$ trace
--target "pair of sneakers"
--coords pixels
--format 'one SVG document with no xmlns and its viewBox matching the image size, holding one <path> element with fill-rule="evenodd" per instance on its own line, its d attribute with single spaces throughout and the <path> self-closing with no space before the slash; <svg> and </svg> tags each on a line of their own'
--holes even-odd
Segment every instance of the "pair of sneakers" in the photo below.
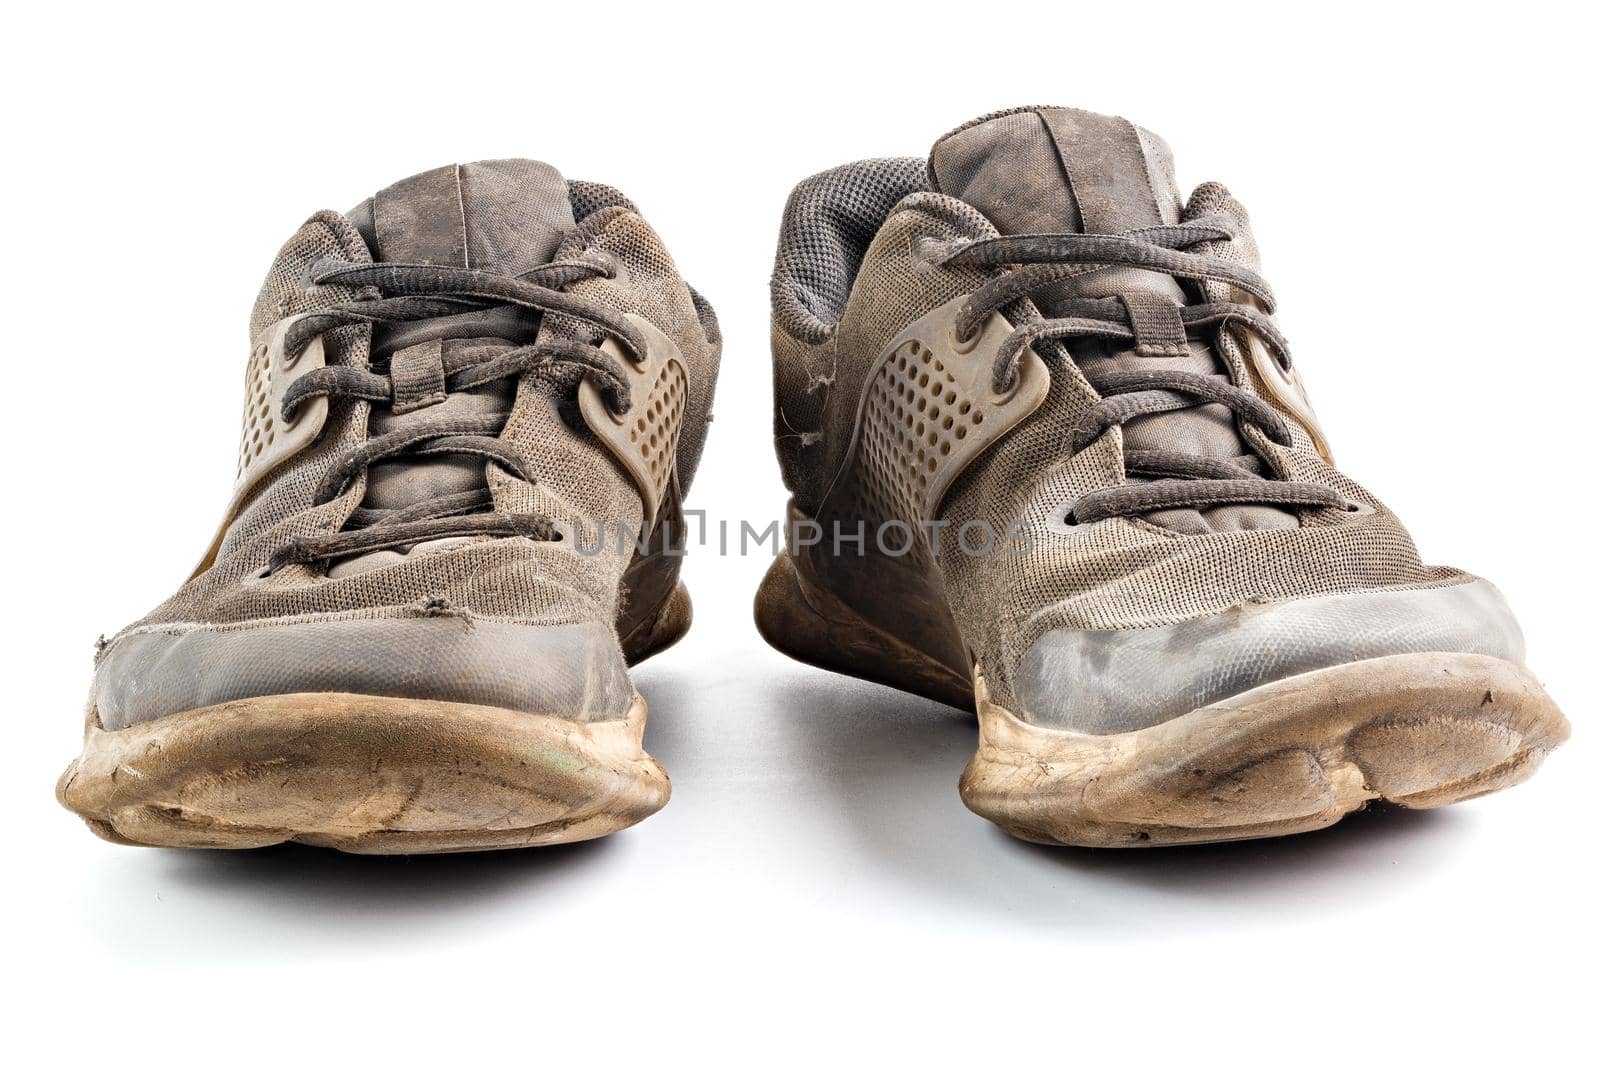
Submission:
<svg viewBox="0 0 1600 1067">
<path fill-rule="evenodd" d="M 767 641 L 798 659 L 975 710 L 979 748 L 959 784 L 967 806 L 1026 840 L 1093 845 L 1169 844 L 1289 833 L 1325 826 L 1374 799 L 1430 808 L 1518 783 L 1567 735 L 1567 722 L 1525 667 L 1519 627 L 1494 587 L 1460 570 L 1423 565 L 1399 520 L 1337 468 L 1298 381 L 1242 206 L 1214 182 L 1181 199 L 1166 144 L 1125 120 L 1065 109 L 1026 108 L 985 116 L 944 136 L 925 159 L 869 159 L 805 179 L 787 202 L 772 282 L 776 446 L 791 499 L 787 541 L 756 596 L 756 623 Z M 99 647 L 83 752 L 60 779 L 59 798 L 110 841 L 171 846 L 249 847 L 291 840 L 365 853 L 525 847 L 595 837 L 640 821 L 667 802 L 668 776 L 641 746 L 646 711 L 628 669 L 682 637 L 692 616 L 680 572 L 684 499 L 705 443 L 722 339 L 711 306 L 680 277 L 663 243 L 622 193 L 529 160 L 445 166 L 398 182 L 346 213 L 318 212 L 282 248 L 254 305 L 244 430 L 232 502 L 200 567 L 173 597 Z"/>
</svg>

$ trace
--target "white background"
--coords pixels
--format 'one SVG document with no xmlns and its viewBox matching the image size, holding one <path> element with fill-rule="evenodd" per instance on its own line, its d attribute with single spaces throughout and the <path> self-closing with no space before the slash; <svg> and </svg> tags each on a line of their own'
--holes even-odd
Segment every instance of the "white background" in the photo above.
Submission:
<svg viewBox="0 0 1600 1067">
<path fill-rule="evenodd" d="M 549 1062 L 980 1061 L 1546 1062 L 1578 1058 L 1593 1013 L 1595 368 L 1593 26 L 1581 6 L 1240 4 L 740 5 L 301 5 L 275 2 L 175 10 L 27 5 L 8 14 L 4 53 L 6 600 L 4 1011 L 0 1043 L 65 1062 L 476 1061 L 495 1054 Z M 761 644 L 749 620 L 764 559 L 697 554 L 686 565 L 698 621 L 682 645 L 636 672 L 652 711 L 647 743 L 675 781 L 666 811 L 611 840 L 543 852 L 392 860 L 293 849 L 261 854 L 161 853 L 102 844 L 52 801 L 53 779 L 76 749 L 93 643 L 170 594 L 203 550 L 231 483 L 250 306 L 275 249 L 315 208 L 346 208 L 399 177 L 448 162 L 527 154 L 632 196 L 721 315 L 727 343 L 712 435 L 691 503 L 733 523 L 777 518 L 785 501 L 771 450 L 766 285 L 783 198 L 799 178 L 857 157 L 924 154 L 937 136 L 980 112 L 1050 102 L 1125 114 L 1173 144 L 1183 186 L 1221 179 L 1250 207 L 1286 329 L 1340 462 L 1402 514 L 1427 557 L 1491 576 L 1520 611 L 1535 669 L 1575 722 L 1576 737 L 1527 787 L 1443 812 L 1372 814 L 1310 836 L 1233 846 L 1122 853 L 1043 849 L 1014 842 L 960 806 L 954 784 L 976 741 L 972 724 L 949 708 L 791 663 Z"/>
</svg>

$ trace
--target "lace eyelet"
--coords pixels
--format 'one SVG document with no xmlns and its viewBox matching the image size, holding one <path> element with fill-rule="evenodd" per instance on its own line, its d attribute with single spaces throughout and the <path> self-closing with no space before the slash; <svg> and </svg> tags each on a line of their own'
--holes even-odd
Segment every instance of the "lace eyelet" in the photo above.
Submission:
<svg viewBox="0 0 1600 1067">
<path fill-rule="evenodd" d="M 1009 377 L 1009 382 L 993 389 L 994 403 L 998 406 L 1003 406 L 1015 397 L 1019 392 L 1022 380 L 1020 368 L 1012 367 Z"/>
<path fill-rule="evenodd" d="M 631 401 L 623 405 L 614 405 L 607 400 L 604 405 L 606 412 L 617 425 L 625 424 L 633 407 Z"/>
<path fill-rule="evenodd" d="M 1075 513 L 1075 502 L 1069 502 L 1055 508 L 1047 521 L 1047 529 L 1051 532 L 1058 535 L 1073 535 L 1080 526 Z"/>
<path fill-rule="evenodd" d="M 968 354 L 976 347 L 984 332 L 983 325 L 979 324 L 967 338 L 963 339 L 958 329 L 953 326 L 950 332 L 949 344 L 953 352 L 960 354 Z"/>
<path fill-rule="evenodd" d="M 309 345 L 303 345 L 292 351 L 286 343 L 281 352 L 280 368 L 286 371 L 292 369 L 300 360 Z"/>
</svg>

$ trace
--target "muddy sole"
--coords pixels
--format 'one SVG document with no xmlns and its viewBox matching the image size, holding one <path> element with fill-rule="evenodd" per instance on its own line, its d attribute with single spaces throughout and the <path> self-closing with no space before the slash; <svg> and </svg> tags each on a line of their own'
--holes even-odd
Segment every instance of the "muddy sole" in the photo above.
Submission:
<svg viewBox="0 0 1600 1067">
<path fill-rule="evenodd" d="M 1277 836 L 1320 829 L 1378 799 L 1413 808 L 1437 807 L 1504 789 L 1528 778 L 1569 733 L 1568 723 L 1535 678 L 1524 667 L 1489 656 L 1422 653 L 1373 659 L 1306 673 L 1254 689 L 1141 731 L 1092 736 L 1030 725 L 989 699 L 980 672 L 968 680 L 862 619 L 837 597 L 807 584 L 787 556 L 777 558 L 756 599 L 757 626 L 771 645 L 803 662 L 978 710 L 980 744 L 959 785 L 967 807 L 1019 838 L 1041 843 L 1107 847 L 1174 845 Z"/>
<path fill-rule="evenodd" d="M 979 679 L 980 747 L 961 778 L 961 795 L 967 806 L 1022 839 L 1045 843 L 1123 847 L 1212 842 L 1290 834 L 1320 829 L 1378 799 L 1411 808 L 1432 808 L 1484 795 L 1523 782 L 1570 732 L 1566 720 L 1527 670 L 1504 660 L 1468 654 L 1420 653 L 1367 660 L 1302 674 L 1254 689 L 1144 730 L 1101 736 L 1040 729 L 986 699 Z"/>
<path fill-rule="evenodd" d="M 105 839 L 122 844 L 199 848 L 255 848 L 290 841 L 360 853 L 426 853 L 514 848 L 579 841 L 608 834 L 642 820 L 665 805 L 671 790 L 665 771 L 641 747 L 647 709 L 639 697 L 621 721 L 584 723 L 481 705 L 332 693 L 307 693 L 254 698 L 188 711 L 111 732 L 90 721 L 82 754 L 62 773 L 57 798 Z"/>
</svg>

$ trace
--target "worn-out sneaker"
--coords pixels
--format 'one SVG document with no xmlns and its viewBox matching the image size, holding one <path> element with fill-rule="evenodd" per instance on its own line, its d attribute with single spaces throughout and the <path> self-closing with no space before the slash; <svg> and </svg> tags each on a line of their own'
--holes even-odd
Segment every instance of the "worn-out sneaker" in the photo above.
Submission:
<svg viewBox="0 0 1600 1067">
<path fill-rule="evenodd" d="M 773 283 L 777 450 L 792 499 L 790 551 L 777 560 L 758 594 L 757 622 L 769 642 L 798 659 L 978 710 L 980 745 L 960 784 L 971 809 L 1027 840 L 1098 845 L 1164 844 L 1284 834 L 1325 826 L 1374 799 L 1430 808 L 1521 782 L 1568 733 L 1564 718 L 1522 663 L 1522 635 L 1493 586 L 1458 570 L 1424 565 L 1398 519 L 1334 466 L 1275 323 L 1244 209 L 1218 184 L 1204 184 L 1181 202 L 1166 144 L 1126 121 L 1069 109 L 1020 109 L 979 119 L 941 138 L 929 159 L 868 160 L 814 176 L 795 189 L 785 212 Z"/>
<path fill-rule="evenodd" d="M 389 187 L 347 214 L 316 213 L 280 251 L 254 307 L 243 436 L 233 501 L 201 566 L 168 602 L 100 646 L 83 752 L 60 779 L 58 797 L 102 836 L 122 843 L 233 848 L 297 841 L 355 851 L 416 852 L 513 847 L 593 838 L 639 821 L 666 803 L 669 779 L 641 746 L 645 709 L 627 667 L 674 642 L 690 624 L 689 600 L 678 579 L 681 501 L 702 448 L 721 345 L 716 321 L 634 207 L 612 187 L 566 179 L 544 163 L 510 160 L 437 168 Z"/>
</svg>

